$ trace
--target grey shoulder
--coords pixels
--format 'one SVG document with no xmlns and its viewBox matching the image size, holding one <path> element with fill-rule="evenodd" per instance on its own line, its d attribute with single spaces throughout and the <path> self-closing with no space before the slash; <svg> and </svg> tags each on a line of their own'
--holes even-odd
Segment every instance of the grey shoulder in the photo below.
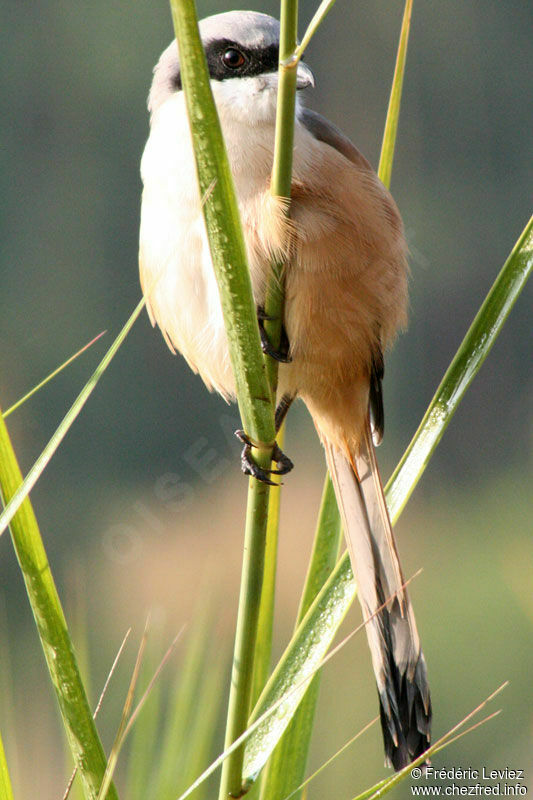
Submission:
<svg viewBox="0 0 533 800">
<path fill-rule="evenodd" d="M 355 165 L 363 169 L 373 171 L 371 165 L 350 140 L 342 132 L 339 128 L 318 113 L 306 108 L 301 108 L 299 112 L 299 120 L 304 126 L 317 140 L 321 141 L 335 149 Z"/>
</svg>

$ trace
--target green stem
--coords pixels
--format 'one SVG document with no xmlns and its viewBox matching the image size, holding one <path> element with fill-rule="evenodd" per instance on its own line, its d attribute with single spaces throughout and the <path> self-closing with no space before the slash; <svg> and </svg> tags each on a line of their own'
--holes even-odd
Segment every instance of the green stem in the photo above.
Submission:
<svg viewBox="0 0 533 800">
<path fill-rule="evenodd" d="M 271 195 L 289 200 L 291 194 L 297 70 L 286 66 L 296 49 L 298 18 L 298 0 L 282 0 L 280 18 L 280 46 L 279 53 L 278 82 L 274 151 L 271 186 Z M 279 529 L 280 488 L 270 493 L 267 511 L 264 572 L 255 643 L 252 691 L 245 722 L 265 683 L 270 667 L 274 606 L 275 575 Z M 265 310 L 268 318 L 265 322 L 265 330 L 272 345 L 276 348 L 280 346 L 284 311 L 284 263 L 273 262 L 265 299 Z M 278 379 L 278 362 L 267 356 L 266 363 L 272 398 L 276 400 Z M 239 777 L 242 785 L 242 770 L 244 747 L 238 751 Z M 278 444 L 282 445 L 282 433 L 278 437 Z M 284 213 L 289 214 L 288 202 Z M 243 733 L 244 727 L 236 733 Z M 253 493 L 250 501 L 254 502 Z"/>
<path fill-rule="evenodd" d="M 259 333 L 244 240 L 232 176 L 220 125 L 210 86 L 205 54 L 201 43 L 194 0 L 170 0 L 174 26 L 179 44 L 181 74 L 195 155 L 200 195 L 203 199 L 202 208 L 206 223 L 213 266 L 218 285 L 233 371 L 236 383 L 239 408 L 245 431 L 256 443 L 263 443 L 269 456 L 275 436 L 273 411 L 265 363 L 261 353 Z"/>
<path fill-rule="evenodd" d="M 273 623 L 274 609 L 279 526 L 281 491 L 281 482 L 277 476 L 273 476 L 273 480 L 278 484 L 277 488 L 271 487 L 269 494 L 268 516 L 262 591 L 257 630 L 257 635 L 252 693 L 250 707 L 254 706 L 266 682 L 271 666 L 271 656 L 273 632 Z M 284 425 L 277 434 L 277 440 L 279 447 L 283 449 L 284 443 Z"/>
<path fill-rule="evenodd" d="M 390 188 L 395 146 L 399 117 L 406 60 L 412 10 L 412 0 L 406 0 L 404 11 L 393 80 L 386 120 L 378 169 L 378 175 L 386 187 Z"/>
<path fill-rule="evenodd" d="M 202 206 L 207 228 L 212 261 L 218 284 L 243 427 L 254 442 L 266 445 L 254 448 L 253 456 L 260 467 L 268 469 L 275 435 L 272 397 L 265 362 L 262 357 L 255 305 L 247 263 L 245 246 L 231 172 L 210 85 L 205 55 L 200 38 L 194 0 L 171 0 L 172 15 L 179 45 L 181 73 L 196 161 L 200 195 L 204 200 Z M 226 741 L 232 743 L 246 727 L 253 676 L 253 663 L 263 572 L 269 488 L 251 479 L 249 492 L 242 577 L 227 724 Z M 240 794 L 243 754 L 241 748 L 225 763 L 221 783 L 221 797 Z"/>
<path fill-rule="evenodd" d="M 46 660 L 51 680 L 54 687 L 70 747 L 84 786 L 86 797 L 90 800 L 96 800 L 106 766 L 106 758 L 98 736 L 79 671 L 60 601 L 47 558 L 35 515 L 30 500 L 26 497 L 11 521 L 11 536 L 23 576 Z M 6 503 L 10 501 L 22 482 L 22 477 L 5 423 L 0 415 L 0 488 Z M 111 784 L 107 796 L 108 800 L 118 800 L 115 788 Z"/>
<path fill-rule="evenodd" d="M 225 741 L 225 748 L 229 747 L 246 729 L 250 710 L 250 704 L 254 670 L 254 661 L 263 576 L 267 525 L 269 486 L 250 478 L 238 615 Z M 241 795 L 244 748 L 243 745 L 230 755 L 223 764 L 219 797 L 222 800 L 230 795 L 237 797 Z M 261 466 L 269 467 L 270 460 Z"/>
<path fill-rule="evenodd" d="M 231 745 L 245 730 L 255 693 L 261 689 L 269 669 L 274 605 L 273 599 L 278 532 L 279 490 L 276 490 L 277 503 L 269 503 L 269 490 L 252 479 L 249 489 L 247 522 L 239 608 L 225 746 Z M 296 70 L 281 65 L 293 52 L 296 46 L 298 0 L 288 0 L 282 4 L 281 17 L 279 81 L 274 155 L 271 191 L 274 196 L 290 198 L 291 188 L 296 83 Z M 265 321 L 265 330 L 274 347 L 278 347 L 281 339 L 284 301 L 283 284 L 284 264 L 274 263 L 272 269 L 265 301 L 266 315 L 272 319 Z M 240 747 L 223 764 L 220 791 L 221 800 L 230 794 L 239 795 L 241 791 L 244 747 Z M 278 365 L 274 359 L 265 358 L 272 399 L 276 397 Z M 267 581 L 264 580 L 265 556 L 267 540 L 269 544 Z M 258 643 L 258 632 L 265 638 Z"/>
<path fill-rule="evenodd" d="M 279 77 L 271 190 L 273 196 L 289 199 L 291 194 L 293 147 L 295 120 L 296 71 L 285 66 L 293 54 L 297 42 L 298 0 L 287 0 L 281 4 L 279 67 L 278 72 Z M 267 549 L 259 625 L 258 644 L 254 669 L 253 705 L 260 694 L 269 671 L 273 622 L 275 577 L 279 523 L 280 498 L 281 488 L 270 493 L 268 516 Z M 265 312 L 270 319 L 265 321 L 265 329 L 270 341 L 275 348 L 279 348 L 284 312 L 284 264 L 275 262 L 272 266 L 265 302 Z M 276 398 L 278 371 L 278 362 L 267 356 L 266 361 L 272 397 Z M 279 446 L 283 448 L 283 435 L 280 430 L 277 437 Z M 288 203 L 285 212 L 289 213 Z"/>
<path fill-rule="evenodd" d="M 297 71 L 296 67 L 290 65 L 297 44 L 298 0 L 282 0 L 280 19 L 279 79 L 276 116 L 275 141 L 271 188 L 271 195 L 289 200 L 291 195 Z M 275 348 L 279 347 L 284 313 L 284 263 L 273 263 L 265 301 L 265 311 L 270 320 L 265 320 L 265 329 L 270 341 Z M 278 367 L 278 362 L 268 357 L 267 364 L 269 380 L 274 397 L 276 396 Z M 285 213 L 289 214 L 289 205 L 287 204 Z"/>
<path fill-rule="evenodd" d="M 312 732 L 321 674 L 317 673 L 312 680 L 306 693 L 292 719 L 268 762 L 261 786 L 261 800 L 281 800 L 297 789 L 303 781 Z M 300 624 L 334 567 L 342 539 L 342 531 L 333 486 L 328 474 L 324 486 L 311 558 L 297 617 L 296 628 Z"/>
<path fill-rule="evenodd" d="M 205 200 L 203 207 L 209 239 L 213 264 L 219 287 L 233 370 L 236 382 L 239 407 L 245 430 L 253 440 L 267 446 L 254 449 L 254 457 L 261 468 L 270 467 L 271 447 L 275 437 L 271 385 L 275 385 L 276 365 L 269 365 L 270 376 L 260 352 L 259 336 L 244 243 L 233 184 L 219 122 L 209 84 L 205 55 L 200 40 L 194 3 L 190 0 L 171 0 L 172 14 L 179 44 L 181 72 L 195 153 L 200 193 Z M 269 491 L 267 487 L 250 480 L 244 555 L 232 681 L 229 703 L 226 741 L 231 743 L 245 729 L 250 707 L 254 653 L 263 573 Z M 241 794 L 242 748 L 235 751 L 224 765 L 220 794 L 225 798 L 229 794 Z M 282 315 L 282 300 L 278 295 L 274 301 L 280 327 Z M 292 151 L 292 141 L 285 145 Z"/>
<path fill-rule="evenodd" d="M 294 128 L 295 124 L 295 103 L 297 70 L 290 65 L 297 43 L 298 15 L 298 0 L 281 0 L 280 23 L 279 77 L 276 121 L 275 144 L 272 175 L 272 195 L 290 198 L 291 192 Z"/>
</svg>

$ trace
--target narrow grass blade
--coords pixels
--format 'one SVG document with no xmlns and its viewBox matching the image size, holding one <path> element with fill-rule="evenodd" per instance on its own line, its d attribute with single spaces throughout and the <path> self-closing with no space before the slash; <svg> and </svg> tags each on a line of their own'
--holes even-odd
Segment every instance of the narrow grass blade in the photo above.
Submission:
<svg viewBox="0 0 533 800">
<path fill-rule="evenodd" d="M 213 631 L 205 609 L 195 621 L 193 631 L 185 649 L 184 659 L 177 671 L 167 709 L 166 725 L 159 738 L 159 758 L 156 765 L 157 779 L 146 796 L 152 800 L 174 800 L 204 767 L 209 757 L 217 729 L 216 722 L 222 710 L 220 688 L 223 683 L 223 661 L 219 659 L 220 653 L 214 659 L 212 648 Z M 194 794 L 195 800 L 203 798 L 208 787 L 204 785 Z"/>
<path fill-rule="evenodd" d="M 221 718 L 222 708 L 220 688 L 226 664 L 214 657 L 209 665 L 205 665 L 202 673 L 198 676 L 197 707 L 189 728 L 185 731 L 186 737 L 186 746 L 181 768 L 179 772 L 179 781 L 174 782 L 177 790 L 181 791 L 189 785 L 209 761 L 210 756 L 217 731 L 217 721 Z M 206 784 L 193 795 L 194 800 L 212 797 L 215 790 Z M 177 791 L 167 798 L 158 797 L 153 800 L 174 800 L 177 796 Z"/>
<path fill-rule="evenodd" d="M 253 783 L 288 725 L 324 656 L 354 597 L 355 587 L 349 563 L 339 562 L 345 566 L 341 572 L 337 566 L 332 575 L 337 576 L 334 595 L 325 597 L 321 591 L 305 616 L 275 669 L 251 715 L 249 722 L 253 723 L 282 697 L 287 697 L 249 739 L 246 745 L 244 765 L 244 778 L 247 785 Z"/>
<path fill-rule="evenodd" d="M 207 663 L 208 641 L 210 630 L 207 611 L 203 609 L 198 616 L 187 642 L 182 662 L 178 668 L 169 702 L 165 728 L 161 734 L 160 755 L 155 786 L 150 796 L 155 800 L 176 800 L 176 786 L 182 773 L 186 769 L 190 730 L 193 724 L 198 708 L 197 700 L 199 692 L 198 685 Z"/>
<path fill-rule="evenodd" d="M 320 675 L 316 674 L 313 679 L 293 718 L 272 754 L 262 779 L 261 794 L 262 800 L 280 800 L 289 792 L 296 794 L 303 781 L 313 727 L 314 717 L 319 688 Z M 297 619 L 297 626 L 301 622 L 324 583 L 334 567 L 342 537 L 342 530 L 332 483 L 327 475 L 324 488 L 313 549 Z"/>
<path fill-rule="evenodd" d="M 131 627 L 126 632 L 110 669 L 103 687 L 93 714 L 95 720 L 100 710 L 111 680 L 124 650 L 126 644 L 131 632 Z"/>
<path fill-rule="evenodd" d="M 395 69 L 391 91 L 378 169 L 378 175 L 386 187 L 390 187 L 391 178 L 401 101 L 409 35 L 412 10 L 412 0 L 406 0 L 397 54 Z"/>
<path fill-rule="evenodd" d="M 533 215 L 524 229 L 475 318 L 460 346 L 424 416 L 418 429 L 388 483 L 386 494 L 391 516 L 397 519 L 424 471 L 447 426 L 501 331 L 508 316 L 533 270 Z"/>
<path fill-rule="evenodd" d="M 185 800 L 213 774 L 229 756 L 233 752 L 256 733 L 280 707 L 291 700 L 292 696 L 304 690 L 313 676 L 345 646 L 353 637 L 364 629 L 366 623 L 362 623 L 349 634 L 319 662 L 315 665 L 311 672 L 304 677 L 299 683 L 294 683 L 286 693 L 274 700 L 272 704 L 258 717 L 248 727 L 233 744 L 226 748 L 177 800 Z M 250 788 L 247 783 L 243 788 L 245 792 Z M 376 609 L 376 614 L 381 611 L 382 607 Z M 313 606 L 308 613 L 309 615 L 313 610 Z"/>
<path fill-rule="evenodd" d="M 89 342 L 58 367 L 44 379 L 9 408 L 3 412 L 4 420 L 55 377 L 75 360 L 101 338 L 107 331 L 103 331 L 95 337 Z"/>
<path fill-rule="evenodd" d="M 183 629 L 180 630 L 167 650 L 148 684 L 139 701 L 130 715 L 136 688 L 138 683 L 145 652 L 148 634 L 148 621 L 147 621 L 130 684 L 119 725 L 108 761 L 106 772 L 99 795 L 97 800 L 103 800 L 105 793 L 114 773 L 120 752 L 142 709 L 153 692 L 154 688 L 162 670 L 169 659 L 176 645 L 182 634 Z"/>
<path fill-rule="evenodd" d="M 109 672 L 102 690 L 97 704 L 93 713 L 93 719 L 96 720 L 108 688 L 111 679 L 114 673 L 123 651 L 127 640 L 131 632 L 131 628 L 129 628 L 125 635 Z M 66 800 L 69 797 L 74 780 L 77 774 L 77 767 L 75 767 L 69 780 L 62 798 L 62 800 Z"/>
<path fill-rule="evenodd" d="M 299 46 L 297 47 L 293 63 L 294 67 L 303 56 L 311 40 L 326 17 L 332 8 L 336 1 L 337 0 L 322 0 L 311 20 L 306 30 Z"/>
<path fill-rule="evenodd" d="M 11 520 L 11 536 L 23 576 L 53 686 L 55 691 L 73 758 L 78 767 L 88 800 L 95 800 L 105 771 L 106 759 L 94 723 L 80 675 L 73 648 L 38 526 L 30 500 L 26 497 Z M 9 503 L 23 480 L 4 420 L 0 417 L 0 487 L 3 498 Z M 111 784 L 108 794 L 108 800 L 117 800 L 116 791 Z"/>
<path fill-rule="evenodd" d="M 0 735 L 0 800 L 14 800 L 11 782 L 2 739 Z"/>
<path fill-rule="evenodd" d="M 80 393 L 58 427 L 56 431 L 24 479 L 13 494 L 0 517 L 0 536 L 8 525 L 26 497 L 34 486 L 84 405 L 133 325 L 145 304 L 144 298 L 138 305 L 109 349 L 90 379 Z"/>
<path fill-rule="evenodd" d="M 147 687 L 132 713 L 127 723 L 124 733 L 124 739 L 128 735 L 136 721 L 137 718 L 148 699 L 152 694 L 157 681 L 164 667 L 170 658 L 175 648 L 183 633 L 184 628 L 182 627 L 168 648 L 152 677 Z"/>
<path fill-rule="evenodd" d="M 419 757 L 407 766 L 390 777 L 383 780 L 356 796 L 353 800 L 375 800 L 382 797 L 398 784 L 410 775 L 413 768 L 422 765 L 436 753 L 453 742 L 495 717 L 500 712 L 495 712 L 466 730 L 459 733 L 460 729 L 477 714 L 503 690 L 508 684 L 507 680 L 449 731 L 429 748 Z"/>
<path fill-rule="evenodd" d="M 159 750 L 159 737 L 161 725 L 161 686 L 159 682 L 150 693 L 150 700 L 143 715 L 142 723 L 134 726 L 130 739 L 127 758 L 128 765 L 126 787 L 124 794 L 130 800 L 147 800 L 149 788 L 155 774 L 154 766 Z M 144 688 L 139 691 L 139 687 L 144 686 L 157 667 L 156 654 L 151 649 L 147 653 L 142 668 L 136 694 L 137 702 L 144 693 Z"/>
<path fill-rule="evenodd" d="M 379 720 L 379 716 L 377 716 L 368 723 L 352 737 L 316 770 L 295 789 L 283 797 L 283 800 L 291 800 L 314 780 L 320 774 L 326 769 L 350 747 Z M 307 695 L 303 702 L 307 699 Z M 297 714 L 298 714 L 300 710 L 299 708 Z"/>
<path fill-rule="evenodd" d="M 124 740 L 125 732 L 134 698 L 135 689 L 139 678 L 147 642 L 149 620 L 147 620 L 137 655 L 119 725 L 111 750 L 97 800 L 103 800 L 106 796 L 107 789 L 111 782 L 118 758 L 119 753 Z"/>
<path fill-rule="evenodd" d="M 349 740 L 331 757 L 325 762 L 313 773 L 294 791 L 284 797 L 283 800 L 292 800 L 297 793 L 306 787 L 350 747 L 356 740 L 379 720 L 379 716 L 375 718 Z M 421 757 L 421 761 L 426 758 L 435 754 L 449 745 L 483 725 L 500 714 L 502 710 L 497 710 L 475 724 L 469 727 L 465 730 L 452 736 L 451 731 L 443 737 L 430 750 Z M 396 776 L 390 776 L 375 784 L 370 788 L 358 796 L 353 800 L 366 800 L 371 796 L 375 798 L 382 796 L 382 791 L 384 793 L 389 790 L 389 783 Z M 408 769 L 409 773 L 415 764 L 413 763 L 409 765 Z M 447 740 L 446 736 L 452 737 Z"/>
</svg>

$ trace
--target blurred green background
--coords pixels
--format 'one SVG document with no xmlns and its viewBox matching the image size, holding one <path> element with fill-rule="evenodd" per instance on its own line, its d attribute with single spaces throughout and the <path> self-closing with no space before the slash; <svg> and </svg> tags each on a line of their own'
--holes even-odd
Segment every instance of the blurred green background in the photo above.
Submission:
<svg viewBox="0 0 533 800">
<path fill-rule="evenodd" d="M 0 282 L 0 405 L 6 408 L 97 332 L 110 331 L 95 348 L 8 420 L 23 470 L 27 470 L 140 296 L 136 259 L 140 191 L 139 162 L 148 128 L 145 106 L 153 65 L 173 35 L 167 2 L 4 1 L 0 8 L 2 99 Z M 224 658 L 231 649 L 237 600 L 246 481 L 238 475 L 237 412 L 207 392 L 180 357 L 173 357 L 143 314 L 32 495 L 54 573 L 71 622 L 81 632 L 86 617 L 92 694 L 96 696 L 127 626 L 139 637 L 149 608 L 158 640 L 169 641 L 184 622 L 191 623 L 201 595 L 210 594 L 217 626 L 217 648 Z M 386 477 L 404 450 L 466 329 L 532 211 L 533 7 L 523 0 L 431 1 L 415 5 L 392 189 L 404 217 L 411 254 L 411 323 L 386 363 L 387 434 L 379 456 Z M 525 769 L 533 781 L 533 705 L 531 689 L 533 627 L 531 285 L 523 293 L 495 347 L 456 416 L 396 529 L 406 575 L 425 568 L 411 588 L 432 684 L 436 736 L 443 733 L 507 678 L 512 683 L 496 704 L 504 714 L 434 759 L 435 765 Z M 2 653 L 0 723 L 19 797 L 60 797 L 68 770 L 61 746 L 61 729 L 11 543 L 2 536 L 0 562 Z M 377 165 L 402 10 L 400 1 L 339 2 L 306 53 L 318 83 L 306 102 L 336 122 Z M 286 450 L 297 464 L 284 489 L 276 638 L 277 654 L 289 636 L 310 547 L 324 469 L 321 451 L 304 408 L 291 413 Z M 316 767 L 377 713 L 377 702 L 365 640 L 359 636 L 325 670 L 310 767 Z M 349 797 L 383 775 L 380 733 L 375 727 L 311 786 L 308 798 Z M 104 740 L 109 747 L 134 654 L 131 646 L 100 722 Z M 232 7 L 204 0 L 198 4 L 201 17 Z M 307 0 L 301 3 L 301 32 L 316 6 Z M 275 2 L 248 6 L 277 15 Z M 359 623 L 359 609 L 353 608 L 344 630 Z M 406 784 L 394 796 L 411 796 Z"/>
</svg>

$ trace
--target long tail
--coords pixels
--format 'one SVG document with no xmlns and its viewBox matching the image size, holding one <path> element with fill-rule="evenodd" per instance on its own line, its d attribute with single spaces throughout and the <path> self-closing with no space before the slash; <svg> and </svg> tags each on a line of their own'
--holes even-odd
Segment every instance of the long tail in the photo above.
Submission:
<svg viewBox="0 0 533 800">
<path fill-rule="evenodd" d="M 398 770 L 406 766 L 430 746 L 431 704 L 425 663 L 412 607 L 405 587 L 376 461 L 369 425 L 358 454 L 350 457 L 326 442 L 325 447 L 327 460 L 343 521 L 347 543 L 364 618 L 379 695 L 386 764 Z"/>
</svg>

